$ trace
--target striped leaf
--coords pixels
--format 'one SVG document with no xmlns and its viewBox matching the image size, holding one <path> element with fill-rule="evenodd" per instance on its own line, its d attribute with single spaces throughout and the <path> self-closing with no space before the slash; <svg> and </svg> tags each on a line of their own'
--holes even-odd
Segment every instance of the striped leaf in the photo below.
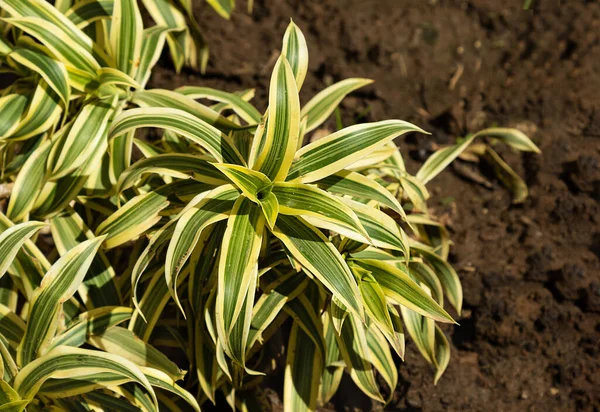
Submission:
<svg viewBox="0 0 600 412">
<path fill-rule="evenodd" d="M 152 386 L 172 393 L 176 395 L 187 403 L 187 405 L 191 406 L 195 412 L 200 412 L 200 406 L 194 397 L 189 392 L 182 388 L 173 381 L 168 374 L 160 370 L 147 367 L 142 367 L 141 369 Z M 188 408 L 184 408 L 181 410 L 188 410 Z"/>
<path fill-rule="evenodd" d="M 409 242 L 407 235 L 397 223 L 387 214 L 371 206 L 363 204 L 347 199 L 346 202 L 355 213 L 374 245 L 381 248 L 401 251 L 406 259 L 410 257 Z"/>
<path fill-rule="evenodd" d="M 118 375 L 122 379 L 140 384 L 151 396 L 156 410 L 158 410 L 157 400 L 149 381 L 136 365 L 122 357 L 97 351 L 62 346 L 54 349 L 45 355 L 30 363 L 20 371 L 15 379 L 13 387 L 19 394 L 23 398 L 31 401 L 43 384 L 49 379 L 59 379 L 83 377 L 87 377 L 91 374 L 109 373 Z"/>
<path fill-rule="evenodd" d="M 316 410 L 316 404 L 319 391 L 319 383 L 322 371 L 322 356 L 315 343 L 305 331 L 301 328 L 297 322 L 293 322 L 287 346 L 287 353 L 284 383 L 284 411 Z"/>
<path fill-rule="evenodd" d="M 451 316 L 416 283 L 409 275 L 391 264 L 381 261 L 369 259 L 355 261 L 362 267 L 370 272 L 388 298 L 395 302 L 425 316 L 440 322 L 451 323 L 455 323 Z"/>
<path fill-rule="evenodd" d="M 21 341 L 25 332 L 26 325 L 21 318 L 14 313 L 14 312 L 4 305 L 0 305 L 0 333 L 3 338 L 7 340 L 8 344 L 11 349 L 16 349 Z"/>
<path fill-rule="evenodd" d="M 264 218 L 260 208 L 247 198 L 241 196 L 236 201 L 231 212 L 223 239 L 221 255 L 218 270 L 218 285 L 216 301 L 216 320 L 218 335 L 222 342 L 225 352 L 240 365 L 245 366 L 246 343 L 250 324 L 247 314 L 242 311 L 252 311 L 253 301 L 248 302 L 248 295 L 253 295 L 256 285 L 251 282 L 256 276 L 258 255 L 260 250 L 264 225 Z M 238 333 L 233 333 L 236 327 L 243 330 Z"/>
<path fill-rule="evenodd" d="M 98 236 L 106 235 L 105 248 L 110 249 L 137 238 L 150 228 L 161 219 L 160 212 L 170 204 L 165 197 L 155 192 L 149 192 L 149 193 L 137 196 L 133 198 L 105 220 L 97 227 L 96 232 Z"/>
<path fill-rule="evenodd" d="M 224 185 L 208 193 L 196 204 L 183 213 L 178 219 L 167 252 L 165 260 L 165 277 L 171 295 L 178 304 L 182 312 L 184 312 L 176 292 L 177 278 L 184 265 L 195 247 L 204 229 L 221 220 L 227 219 L 234 206 L 234 202 L 239 196 L 239 192 L 229 185 Z"/>
<path fill-rule="evenodd" d="M 523 133 L 516 129 L 502 128 L 489 128 L 473 134 L 459 143 L 439 150 L 429 157 L 419 170 L 415 177 L 425 184 L 432 180 L 436 176 L 463 152 L 464 152 L 471 143 L 478 137 L 488 137 L 496 139 L 518 150 L 530 152 L 540 153 L 539 148 Z"/>
<path fill-rule="evenodd" d="M 268 120 L 265 132 L 260 139 L 255 141 L 258 148 L 255 152 L 256 158 L 252 165 L 253 169 L 261 171 L 273 181 L 284 180 L 290 168 L 298 144 L 300 113 L 298 90 L 292 70 L 285 56 L 280 56 L 273 70 L 270 86 L 269 97 Z"/>
<path fill-rule="evenodd" d="M 88 339 L 88 343 L 99 349 L 109 353 L 117 354 L 140 366 L 157 369 L 165 373 L 174 381 L 184 378 L 185 372 L 181 371 L 178 366 L 165 355 L 155 348 L 137 337 L 133 332 L 119 326 L 115 326 L 107 329 L 99 334 L 94 333 Z"/>
<path fill-rule="evenodd" d="M 236 164 L 245 164 L 240 154 L 230 141 L 227 136 L 214 127 L 197 117 L 185 111 L 179 109 L 151 107 L 126 110 L 116 117 L 112 123 L 109 137 L 113 138 L 129 131 L 144 127 L 156 127 L 172 131 L 201 146 L 214 156 L 217 161 Z"/>
<path fill-rule="evenodd" d="M 320 92 L 315 96 L 303 107 L 300 115 L 302 118 L 307 117 L 307 123 L 305 133 L 312 131 L 324 123 L 339 104 L 348 94 L 355 90 L 372 83 L 373 81 L 369 79 L 352 78 L 341 81 L 330 86 Z"/>
<path fill-rule="evenodd" d="M 66 65 L 68 69 L 72 68 L 92 75 L 101 67 L 91 52 L 91 47 L 86 47 L 76 43 L 73 43 L 71 37 L 59 30 L 56 26 L 49 22 L 37 17 L 23 17 L 4 19 L 8 23 L 22 30 L 41 42 L 45 46 L 61 61 Z"/>
<path fill-rule="evenodd" d="M 114 0 L 83 0 L 77 2 L 65 12 L 65 16 L 80 29 L 82 29 L 91 24 L 102 19 L 108 19 L 113 16 Z"/>
<path fill-rule="evenodd" d="M 39 230 L 46 226 L 43 222 L 25 222 L 11 227 L 1 233 L 0 234 L 0 278 L 4 275 L 24 243 L 32 237 Z"/>
<path fill-rule="evenodd" d="M 185 154 L 177 154 L 163 154 L 154 156 L 140 160 L 122 173 L 116 186 L 117 192 L 121 192 L 133 186 L 139 178 L 146 174 L 154 173 L 183 179 L 194 178 L 208 184 L 215 185 L 227 184 L 227 182 L 219 171 L 209 162 L 207 157 Z"/>
<path fill-rule="evenodd" d="M 342 170 L 315 182 L 320 188 L 336 194 L 351 196 L 363 199 L 375 200 L 382 205 L 388 207 L 404 217 L 405 213 L 398 201 L 389 191 L 374 180 L 359 173 L 346 170 Z"/>
<path fill-rule="evenodd" d="M 97 71 L 97 82 L 103 87 L 112 85 L 116 85 L 129 87 L 137 89 L 142 87 L 135 80 L 134 78 L 127 74 L 117 69 L 112 68 L 108 67 L 103 67 Z M 118 93 L 118 90 L 108 89 L 113 91 Z M 111 96 L 111 92 L 107 95 Z"/>
<path fill-rule="evenodd" d="M 384 401 L 381 395 L 375 378 L 373 366 L 371 362 L 370 350 L 367 342 L 365 326 L 352 314 L 348 314 L 347 318 L 343 324 L 340 335 L 336 335 L 337 340 L 341 355 L 345 362 L 350 375 L 355 384 L 369 397 L 383 403 Z"/>
<path fill-rule="evenodd" d="M 318 308 L 318 300 L 309 298 L 307 294 L 303 294 L 294 299 L 289 301 L 284 309 L 307 334 L 310 339 L 313 340 L 321 359 L 326 355 L 325 342 L 323 336 L 323 326 L 320 318 L 317 314 Z"/>
<path fill-rule="evenodd" d="M 308 70 L 308 50 L 305 38 L 303 34 L 296 24 L 292 21 L 290 21 L 283 38 L 282 56 L 285 56 L 289 63 L 296 80 L 297 88 L 300 91 Z"/>
<path fill-rule="evenodd" d="M 262 334 L 275 319 L 284 307 L 286 303 L 297 297 L 307 286 L 309 279 L 302 273 L 292 272 L 284 276 L 277 278 L 263 289 L 263 294 L 256 303 L 253 310 L 251 327 L 248 342 L 248 348 L 251 349 L 255 343 L 260 339 Z"/>
<path fill-rule="evenodd" d="M 208 57 L 208 49 L 194 17 L 189 15 L 188 10 L 183 10 L 168 0 L 142 0 L 145 7 L 156 24 L 174 29 L 174 32 L 168 34 L 167 40 L 176 71 L 180 72 L 184 64 L 202 72 L 204 72 Z M 190 26 L 187 25 L 186 16 L 189 20 Z M 189 16 L 184 15 L 187 11 Z"/>
<path fill-rule="evenodd" d="M 208 107 L 197 102 L 190 97 L 184 95 L 173 91 L 161 89 L 153 89 L 151 90 L 139 91 L 135 93 L 132 98 L 132 102 L 143 108 L 169 108 L 182 110 L 196 117 L 223 132 L 227 133 L 232 130 L 244 129 L 244 127 L 234 123 Z"/>
<path fill-rule="evenodd" d="M 213 165 L 232 181 L 237 188 L 241 190 L 244 195 L 251 200 L 256 203 L 270 192 L 272 184 L 269 178 L 260 172 L 240 166 L 220 163 L 213 163 Z"/>
<path fill-rule="evenodd" d="M 369 349 L 370 360 L 373 365 L 387 384 L 390 390 L 390 393 L 386 401 L 389 402 L 393 397 L 398 381 L 398 372 L 388 344 L 383 334 L 377 328 L 368 328 L 366 331 L 367 344 Z"/>
<path fill-rule="evenodd" d="M 280 209 L 278 199 L 271 191 L 265 196 L 260 196 L 262 197 L 259 201 L 263 214 L 270 229 L 272 230 L 274 227 L 279 214 Z"/>
<path fill-rule="evenodd" d="M 71 297 L 79 287 L 100 245 L 104 240 L 104 236 L 81 243 L 62 256 L 47 272 L 39 288 L 35 290 L 30 306 L 27 326 L 25 334 L 17 353 L 17 363 L 23 368 L 35 359 L 45 351 L 55 333 L 58 323 L 58 319 L 63 303 Z"/>
<path fill-rule="evenodd" d="M 69 132 L 64 134 L 62 138 L 53 147 L 50 155 L 51 169 L 51 178 L 54 180 L 64 177 L 83 164 L 93 155 L 100 142 L 106 139 L 110 118 L 114 112 L 115 98 L 114 102 L 95 101 L 84 106 L 72 126 Z"/>
<path fill-rule="evenodd" d="M 226 19 L 230 19 L 231 14 L 235 6 L 235 0 L 206 0 L 209 5 L 222 17 Z"/>
<path fill-rule="evenodd" d="M 356 239 L 361 242 L 370 243 L 369 236 L 363 227 L 358 218 L 351 208 L 334 196 L 313 186 L 297 183 L 281 182 L 274 185 L 272 191 L 279 203 L 279 212 L 285 215 L 302 216 L 315 226 L 332 230 L 343 235 Z"/>
<path fill-rule="evenodd" d="M 359 160 L 372 151 L 403 134 L 414 131 L 425 133 L 422 129 L 407 122 L 396 120 L 389 120 L 373 123 L 360 124 L 348 127 L 305 146 L 296 153 L 297 160 L 290 170 L 287 180 L 299 180 L 305 183 L 313 182 L 322 179 L 339 171 Z"/>
<path fill-rule="evenodd" d="M 344 367 L 340 365 L 340 353 L 336 338 L 336 332 L 329 313 L 331 307 L 322 315 L 322 320 L 324 328 L 324 336 L 327 350 L 324 362 L 324 367 L 321 382 L 319 398 L 319 403 L 323 405 L 327 404 L 338 390 L 343 373 Z"/>
<path fill-rule="evenodd" d="M 28 16 L 39 21 L 48 23 L 48 25 L 41 25 L 40 28 L 47 32 L 43 33 L 49 38 L 37 38 L 43 43 L 48 40 L 63 43 L 63 47 L 69 47 L 73 50 L 69 54 L 72 58 L 74 51 L 82 51 L 93 58 L 88 62 L 97 68 L 101 66 L 111 66 L 111 61 L 101 49 L 98 45 L 94 44 L 92 40 L 79 29 L 67 18 L 49 3 L 42 0 L 32 0 L 25 2 L 18 0 L 2 0 L 1 4 L 7 9 L 12 16 Z"/>
<path fill-rule="evenodd" d="M 142 46 L 139 65 L 135 79 L 141 86 L 145 86 L 149 79 L 152 71 L 159 59 L 164 46 L 167 34 L 173 30 L 169 27 L 157 25 L 144 30 L 143 33 Z"/>
<path fill-rule="evenodd" d="M 44 80 L 40 80 L 37 85 L 33 96 L 29 102 L 26 116 L 20 120 L 18 126 L 12 129 L 9 135 L 5 135 L 4 137 L 13 141 L 28 139 L 46 131 L 58 122 L 62 109 L 59 96 Z"/>
<path fill-rule="evenodd" d="M 7 210 L 7 216 L 14 221 L 18 221 L 24 218 L 32 209 L 44 182 L 46 171 L 46 162 L 50 153 L 51 145 L 51 140 L 46 140 L 40 144 L 25 162 L 15 181 L 12 193 Z"/>
<path fill-rule="evenodd" d="M 249 124 L 258 124 L 261 120 L 261 114 L 249 103 L 237 94 L 224 92 L 213 88 L 192 86 L 184 86 L 177 89 L 176 91 L 192 99 L 207 99 L 225 104 L 227 108 L 231 108 L 237 115 Z"/>
<path fill-rule="evenodd" d="M 111 306 L 104 306 L 81 314 L 68 325 L 66 330 L 54 338 L 49 348 L 50 349 L 60 346 L 80 347 L 93 335 L 97 335 L 101 334 L 110 328 L 126 321 L 132 317 L 133 310 L 127 307 Z"/>
<path fill-rule="evenodd" d="M 458 313 L 460 315 L 462 307 L 463 295 L 462 287 L 458 276 L 456 272 L 450 264 L 436 254 L 419 245 L 415 244 L 412 248 L 425 259 L 428 264 L 432 266 L 438 278 L 446 293 L 448 300 Z"/>
<path fill-rule="evenodd" d="M 28 105 L 30 96 L 23 94 L 9 94 L 0 98 L 0 117 L 4 120 L 0 124 L 0 137 L 3 138 L 10 135 L 15 128 L 18 127 L 20 120 L 25 113 Z"/>
<path fill-rule="evenodd" d="M 110 46 L 114 60 L 118 69 L 132 77 L 135 78 L 140 62 L 142 48 L 143 34 L 143 26 L 142 17 L 137 4 L 137 0 L 115 0 L 111 22 L 110 39 Z"/>
<path fill-rule="evenodd" d="M 21 47 L 17 47 L 10 53 L 9 57 L 15 61 L 40 75 L 48 84 L 61 98 L 63 104 L 67 105 L 70 97 L 70 89 L 68 83 L 68 73 L 63 63 L 54 59 L 42 47 L 37 45 L 33 42 L 27 42 L 27 48 Z"/>
<path fill-rule="evenodd" d="M 320 231 L 300 218 L 296 217 L 280 215 L 273 233 L 285 246 L 291 254 L 304 268 L 318 279 L 351 311 L 358 315 L 360 319 L 364 318 L 358 287 L 347 265 L 337 250 Z"/>
<path fill-rule="evenodd" d="M 370 272 L 352 263 L 350 266 L 356 278 L 359 279 L 359 287 L 365 308 L 371 320 L 372 320 L 389 334 L 392 335 L 394 330 L 387 303 L 385 294 L 381 287 Z"/>
<path fill-rule="evenodd" d="M 79 293 L 83 300 L 89 308 L 108 306 L 117 306 L 121 304 L 120 291 L 116 282 L 116 274 L 109 261 L 103 251 L 98 251 L 94 257 L 88 272 L 85 277 L 82 284 L 79 288 Z M 69 250 L 77 246 L 80 241 L 94 238 L 93 232 L 89 229 L 83 220 L 72 208 L 68 207 L 56 216 L 51 219 L 51 232 L 58 252 L 62 255 L 66 254 Z"/>
</svg>

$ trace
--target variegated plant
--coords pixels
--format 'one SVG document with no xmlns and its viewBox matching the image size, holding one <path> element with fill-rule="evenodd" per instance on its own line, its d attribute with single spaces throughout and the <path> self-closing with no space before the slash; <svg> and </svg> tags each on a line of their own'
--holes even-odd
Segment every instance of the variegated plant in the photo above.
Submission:
<svg viewBox="0 0 600 412">
<path fill-rule="evenodd" d="M 90 10 L 63 14 L 43 1 L 0 0 L 0 5 L 13 17 L 7 18 L 2 62 L 23 75 L 5 94 L 12 97 L 28 83 L 61 96 L 55 79 L 62 78 L 68 96 L 56 99 L 61 110 L 51 125 L 31 137 L 3 168 L 5 182 L 14 182 L 6 213 L 0 216 L 0 277 L 0 305 L 0 352 L 4 363 L 0 389 L 0 410 L 39 410 L 47 406 L 63 410 L 198 410 L 203 401 L 217 402 L 219 391 L 234 410 L 264 410 L 253 389 L 273 369 L 283 368 L 285 411 L 310 410 L 328 402 L 337 390 L 345 369 L 362 392 L 383 404 L 390 400 L 398 380 L 396 357 L 404 357 L 405 329 L 440 378 L 449 362 L 449 343 L 437 323 L 455 322 L 443 307 L 445 299 L 460 315 L 463 294 L 457 274 L 447 262 L 450 240 L 444 227 L 428 214 L 426 183 L 463 152 L 475 137 L 493 137 L 522 150 L 538 151 L 527 137 L 513 129 L 487 129 L 462 143 L 435 153 L 415 176 L 408 174 L 394 138 L 421 129 L 399 119 L 354 125 L 302 145 L 324 123 L 347 94 L 370 83 L 367 79 L 347 79 L 324 89 L 301 108 L 298 95 L 308 70 L 308 52 L 303 33 L 291 22 L 271 77 L 268 106 L 263 114 L 249 103 L 254 91 L 227 93 L 204 87 L 184 87 L 175 91 L 144 89 L 167 35 L 179 32 L 168 25 L 141 30 L 141 18 L 135 0 L 114 0 L 112 13 L 96 10 L 102 1 L 78 1 L 71 10 L 89 5 Z M 35 112 L 25 111 L 0 127 L 29 127 Z M 160 129 L 160 137 L 135 138 L 136 129 Z M 42 59 L 13 55 L 19 48 L 38 51 Z M 20 143 L 3 142 L 9 157 Z M 134 145 L 143 157 L 130 166 Z M 88 22 L 83 32 L 68 16 Z M 210 108 L 195 100 L 212 100 Z"/>
</svg>

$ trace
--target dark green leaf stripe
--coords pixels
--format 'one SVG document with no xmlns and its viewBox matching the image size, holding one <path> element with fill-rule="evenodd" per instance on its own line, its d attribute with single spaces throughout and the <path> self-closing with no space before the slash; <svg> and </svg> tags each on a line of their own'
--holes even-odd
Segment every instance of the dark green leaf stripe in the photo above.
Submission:
<svg viewBox="0 0 600 412">
<path fill-rule="evenodd" d="M 116 282 L 116 274 L 110 263 L 102 251 L 99 251 L 94 257 L 89 270 L 84 279 L 83 284 L 85 291 L 84 301 L 88 307 L 117 306 L 121 304 L 120 292 Z M 61 255 L 66 253 L 73 248 L 83 239 L 92 239 L 94 235 L 85 224 L 83 219 L 70 207 L 62 211 L 51 220 L 51 231 L 58 251 Z"/>
<path fill-rule="evenodd" d="M 434 300 L 415 282 L 410 277 L 410 276 L 391 264 L 385 262 L 374 260 L 366 259 L 355 261 L 363 268 L 370 271 L 383 290 L 386 295 L 397 303 L 434 320 L 447 323 L 455 323 L 451 316 Z"/>
<path fill-rule="evenodd" d="M 217 161 L 243 165 L 244 161 L 239 153 L 226 136 L 217 129 L 199 118 L 179 109 L 161 108 L 148 108 L 131 109 L 123 112 L 113 121 L 110 133 L 111 138 L 141 127 L 155 127 L 170 130 L 183 136 L 204 148 L 212 154 Z"/>
<path fill-rule="evenodd" d="M 339 253 L 320 231 L 299 218 L 290 216 L 279 215 L 273 234 L 278 237 L 294 257 L 302 266 L 316 277 L 339 299 L 351 310 L 363 318 L 362 306 L 360 302 L 360 293 L 353 277 L 348 267 Z"/>
<path fill-rule="evenodd" d="M 57 319 L 63 303 L 73 295 L 77 289 L 89 267 L 97 250 L 104 239 L 104 237 L 86 241 L 80 244 L 61 257 L 50 269 L 44 277 L 41 285 L 35 292 L 31 302 L 27 326 L 24 337 L 17 354 L 17 362 L 22 368 L 36 358 L 40 350 L 45 348 L 50 342 L 57 328 Z"/>
<path fill-rule="evenodd" d="M 307 334 L 314 343 L 322 360 L 326 352 L 323 336 L 323 326 L 320 319 L 315 311 L 316 309 L 313 303 L 304 295 L 299 296 L 299 297 L 288 302 L 284 309 Z"/>
<path fill-rule="evenodd" d="M 177 92 L 194 99 L 201 99 L 205 98 L 214 101 L 227 104 L 234 112 L 249 124 L 258 124 L 261 120 L 261 115 L 256 108 L 236 94 L 224 92 L 213 88 L 192 86 L 184 86 L 176 90 Z"/>
<path fill-rule="evenodd" d="M 420 128 L 407 122 L 396 120 L 390 120 L 373 123 L 361 124 L 348 127 L 305 146 L 296 153 L 297 160 L 290 170 L 287 180 L 299 179 L 305 183 L 316 181 L 335 173 L 355 162 L 374 150 L 404 133 L 416 131 L 423 132 Z"/>
</svg>

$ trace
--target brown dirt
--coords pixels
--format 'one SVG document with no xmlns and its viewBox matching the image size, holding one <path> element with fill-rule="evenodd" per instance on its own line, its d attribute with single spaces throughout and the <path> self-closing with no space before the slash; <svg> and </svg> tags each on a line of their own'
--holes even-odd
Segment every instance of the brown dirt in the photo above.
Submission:
<svg viewBox="0 0 600 412">
<path fill-rule="evenodd" d="M 231 91 L 256 87 L 258 106 L 264 109 L 270 71 L 280 47 L 281 38 L 290 17 L 304 30 L 310 49 L 310 72 L 301 95 L 303 101 L 330 83 L 348 77 L 369 77 L 377 83 L 343 102 L 344 121 L 349 124 L 367 110 L 366 121 L 398 118 L 412 121 L 434 133 L 432 137 L 416 136 L 398 141 L 413 172 L 436 144 L 452 142 L 455 137 L 493 125 L 525 127 L 544 153 L 540 156 L 520 155 L 501 150 L 507 162 L 527 180 L 531 197 L 521 206 L 512 206 L 509 194 L 490 175 L 491 189 L 460 177 L 450 168 L 430 184 L 435 212 L 448 220 L 454 242 L 451 259 L 462 279 L 465 291 L 465 308 L 460 327 L 445 328 L 452 340 L 452 360 L 438 386 L 432 384 L 433 374 L 409 342 L 406 361 L 400 365 L 401 380 L 388 410 L 471 410 L 475 411 L 570 410 L 600 410 L 600 131 L 600 4 L 595 1 L 536 1 L 533 10 L 521 11 L 523 0 L 424 1 L 420 0 L 256 0 L 253 15 L 245 14 L 242 4 L 230 23 L 225 22 L 200 1 L 196 13 L 213 50 L 206 77 L 188 71 L 175 77 L 166 58 L 152 80 L 152 86 L 171 88 L 186 84 L 207 85 Z M 334 410 L 373 409 L 373 405 L 346 381 L 332 403 Z M 462 66 L 462 74 L 451 88 L 453 77 Z"/>
</svg>

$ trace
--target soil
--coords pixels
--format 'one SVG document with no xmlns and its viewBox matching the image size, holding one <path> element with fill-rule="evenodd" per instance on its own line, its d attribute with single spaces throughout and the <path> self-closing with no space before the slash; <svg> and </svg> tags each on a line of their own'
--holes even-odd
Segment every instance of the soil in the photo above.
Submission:
<svg viewBox="0 0 600 412">
<path fill-rule="evenodd" d="M 300 96 L 304 102 L 328 84 L 349 77 L 374 78 L 375 84 L 352 95 L 342 104 L 344 124 L 395 118 L 411 121 L 432 132 L 432 136 L 409 136 L 398 141 L 413 173 L 436 145 L 451 143 L 457 137 L 494 125 L 518 127 L 527 132 L 541 148 L 543 155 L 523 155 L 500 149 L 503 158 L 526 180 L 531 194 L 523 205 L 512 205 L 510 195 L 493 176 L 477 168 L 470 170 L 492 184 L 479 184 L 450 168 L 430 183 L 432 211 L 447 222 L 454 242 L 450 259 L 459 272 L 465 292 L 465 309 L 459 326 L 445 328 L 452 342 L 452 361 L 437 386 L 433 386 L 433 372 L 409 342 L 405 362 L 400 364 L 400 381 L 388 411 L 424 410 L 515 411 L 600 410 L 600 106 L 600 5 L 597 1 L 535 0 L 531 10 L 522 10 L 523 0 L 424 1 L 420 0 L 255 0 L 252 15 L 245 12 L 245 2 L 238 1 L 238 9 L 229 23 L 220 18 L 202 1 L 196 2 L 196 14 L 212 49 L 206 76 L 190 71 L 175 76 L 165 56 L 150 85 L 169 89 L 186 84 L 210 86 L 232 91 L 255 87 L 257 107 L 265 109 L 270 72 L 290 17 L 304 30 L 310 50 L 310 71 Z M 378 409 L 346 380 L 328 407 L 334 410 L 369 410 Z"/>
</svg>

